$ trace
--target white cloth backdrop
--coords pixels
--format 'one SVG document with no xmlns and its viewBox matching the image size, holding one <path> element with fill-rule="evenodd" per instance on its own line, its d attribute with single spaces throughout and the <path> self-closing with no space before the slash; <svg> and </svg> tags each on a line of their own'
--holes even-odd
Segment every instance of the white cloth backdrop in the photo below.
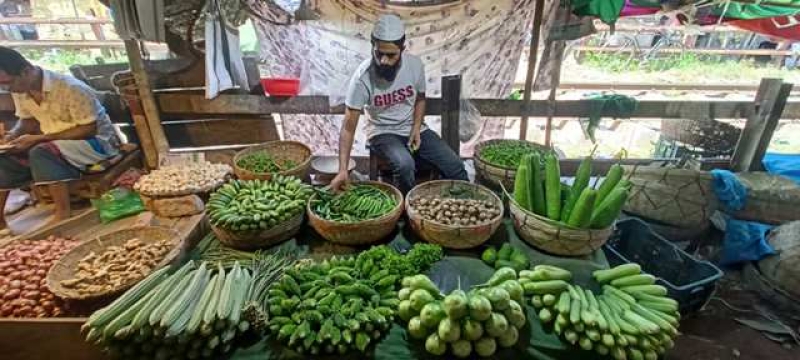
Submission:
<svg viewBox="0 0 800 360">
<path fill-rule="evenodd" d="M 348 79 L 360 62 L 370 56 L 369 36 L 374 22 L 381 13 L 396 13 L 406 21 L 408 51 L 421 57 L 427 67 L 428 97 L 440 97 L 441 79 L 442 75 L 461 74 L 463 78 L 463 92 L 474 98 L 504 98 L 511 92 L 522 50 L 527 48 L 525 41 L 532 21 L 533 0 L 460 0 L 441 5 L 415 6 L 383 6 L 380 0 L 311 0 L 306 4 L 318 20 L 300 21 L 288 26 L 261 21 L 254 17 L 261 46 L 261 57 L 273 75 L 289 75 L 301 78 L 302 94 L 329 95 L 333 104 L 342 103 Z M 338 150 L 338 137 L 342 116 L 300 115 L 282 115 L 284 136 L 310 145 L 316 154 L 336 154 Z M 474 143 L 479 140 L 504 137 L 504 118 L 484 118 L 478 134 L 468 142 L 462 144 L 462 155 L 471 155 Z M 362 155 L 366 153 L 364 132 L 360 130 L 352 153 Z M 262 13 L 273 6 L 252 6 L 253 11 L 262 18 L 274 18 L 280 14 Z M 438 119 L 430 117 L 425 121 L 436 131 L 440 128 Z"/>
</svg>

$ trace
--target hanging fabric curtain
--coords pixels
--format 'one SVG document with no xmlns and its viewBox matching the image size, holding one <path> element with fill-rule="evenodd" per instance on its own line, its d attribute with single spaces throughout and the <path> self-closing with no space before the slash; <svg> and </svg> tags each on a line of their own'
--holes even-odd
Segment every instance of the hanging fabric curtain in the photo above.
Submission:
<svg viewBox="0 0 800 360">
<path fill-rule="evenodd" d="M 242 89 L 247 89 L 248 84 L 241 53 L 238 35 L 235 30 L 229 29 L 221 13 L 219 0 L 209 0 L 206 10 L 205 29 L 205 51 L 206 73 L 206 99 L 213 99 L 222 91 L 238 87 Z"/>
<path fill-rule="evenodd" d="M 295 22 L 287 26 L 257 20 L 256 17 L 271 18 L 270 14 L 259 13 L 257 8 L 252 8 L 261 47 L 260 56 L 275 76 L 289 76 L 301 79 L 301 95 L 328 95 L 334 105 L 342 102 L 347 82 L 359 64 L 370 55 L 370 34 L 375 20 L 383 13 L 395 13 L 405 20 L 407 32 L 407 51 L 421 57 L 426 67 L 428 97 L 441 97 L 441 76 L 452 74 L 462 74 L 464 92 L 475 98 L 505 98 L 511 93 L 517 74 L 520 56 L 530 30 L 534 0 L 455 0 L 436 5 L 385 5 L 383 0 L 330 0 L 326 1 L 306 1 L 304 18 L 316 19 Z M 285 137 L 309 144 L 316 154 L 334 154 L 338 152 L 338 139 L 342 116 L 281 115 Z M 504 137 L 506 118 L 483 118 L 477 134 L 462 145 L 462 155 L 469 156 L 476 141 Z M 358 129 L 353 151 L 356 156 L 366 154 L 364 129 Z M 429 117 L 426 121 L 432 129 L 437 130 L 441 127 L 437 118 Z"/>
</svg>

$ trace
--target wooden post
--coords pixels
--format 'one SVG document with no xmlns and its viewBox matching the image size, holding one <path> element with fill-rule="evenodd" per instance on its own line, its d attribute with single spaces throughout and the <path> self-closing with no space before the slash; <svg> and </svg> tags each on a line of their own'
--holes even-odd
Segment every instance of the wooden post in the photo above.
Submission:
<svg viewBox="0 0 800 360">
<path fill-rule="evenodd" d="M 530 112 L 530 102 L 535 70 L 537 62 L 538 52 L 540 41 L 545 0 L 536 0 L 534 11 L 534 16 L 532 28 L 531 43 L 529 48 L 528 65 L 523 95 L 524 107 L 524 111 L 521 119 L 519 140 L 526 140 L 527 136 L 529 112 Z"/>
<path fill-rule="evenodd" d="M 124 42 L 130 65 L 131 71 L 136 82 L 138 92 L 148 129 L 150 133 L 149 136 L 156 152 L 157 159 L 147 159 L 148 165 L 155 164 L 156 168 L 159 164 L 159 161 L 169 152 L 169 146 L 161 122 L 158 108 L 154 97 L 141 53 L 139 45 L 136 40 L 125 40 Z"/>
<path fill-rule="evenodd" d="M 780 79 L 762 79 L 755 101 L 755 111 L 748 115 L 747 121 L 741 134 L 731 161 L 731 167 L 734 172 L 761 170 L 761 162 L 785 107 L 788 96 L 792 88 L 792 84 L 785 83 Z"/>
<path fill-rule="evenodd" d="M 460 154 L 460 140 L 459 133 L 461 90 L 461 75 L 451 75 L 442 77 L 442 85 L 441 128 L 442 139 L 458 154 Z"/>
</svg>

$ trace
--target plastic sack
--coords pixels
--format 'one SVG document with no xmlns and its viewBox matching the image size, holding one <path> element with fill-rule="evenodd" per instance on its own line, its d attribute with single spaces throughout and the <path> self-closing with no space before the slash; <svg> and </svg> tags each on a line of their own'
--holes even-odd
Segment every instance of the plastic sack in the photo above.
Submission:
<svg viewBox="0 0 800 360">
<path fill-rule="evenodd" d="M 726 208 L 735 211 L 743 209 L 747 198 L 747 189 L 741 182 L 736 175 L 729 171 L 716 169 L 711 171 L 713 182 L 714 191 L 720 203 Z"/>
<path fill-rule="evenodd" d="M 138 214 L 146 210 L 145 209 L 140 197 L 137 193 L 125 188 L 116 188 L 107 192 L 99 198 L 91 200 L 92 205 L 98 210 L 100 218 L 103 223 L 108 223 L 119 219 Z"/>
<path fill-rule="evenodd" d="M 752 222 L 737 220 L 729 218 L 727 222 L 723 244 L 721 265 L 730 265 L 750 261 L 758 261 L 766 256 L 775 254 L 774 250 L 766 240 L 767 234 L 773 227 L 769 225 Z"/>
</svg>

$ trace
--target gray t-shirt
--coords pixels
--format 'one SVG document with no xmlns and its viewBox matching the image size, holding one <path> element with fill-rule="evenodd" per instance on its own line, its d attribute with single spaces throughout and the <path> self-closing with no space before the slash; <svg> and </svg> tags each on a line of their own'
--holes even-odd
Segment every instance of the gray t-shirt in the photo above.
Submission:
<svg viewBox="0 0 800 360">
<path fill-rule="evenodd" d="M 372 65 L 372 60 L 368 59 L 361 63 L 350 81 L 345 102 L 346 106 L 353 109 L 365 110 L 368 120 L 366 129 L 368 139 L 381 134 L 395 134 L 403 136 L 409 136 L 413 125 L 414 108 L 418 95 L 426 92 L 426 81 L 424 65 L 419 57 L 403 52 L 400 67 L 394 81 L 390 82 L 378 76 Z M 425 129 L 424 123 L 421 130 Z"/>
</svg>

